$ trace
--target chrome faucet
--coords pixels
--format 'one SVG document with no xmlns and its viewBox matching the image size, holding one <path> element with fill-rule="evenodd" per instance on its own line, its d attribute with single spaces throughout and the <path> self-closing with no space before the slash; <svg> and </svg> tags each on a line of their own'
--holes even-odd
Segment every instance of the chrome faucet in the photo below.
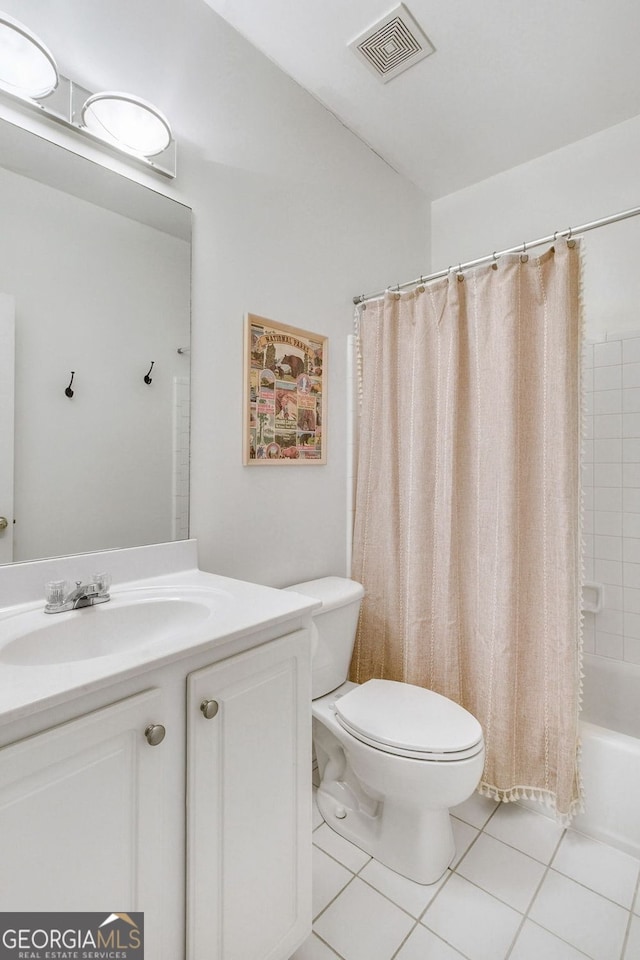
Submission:
<svg viewBox="0 0 640 960">
<path fill-rule="evenodd" d="M 81 608 L 110 600 L 109 588 L 111 583 L 110 575 L 102 573 L 94 575 L 93 579 L 85 583 L 79 580 L 75 582 L 75 586 L 71 588 L 67 581 L 52 581 L 46 584 L 46 603 L 44 613 L 52 614 Z"/>
</svg>

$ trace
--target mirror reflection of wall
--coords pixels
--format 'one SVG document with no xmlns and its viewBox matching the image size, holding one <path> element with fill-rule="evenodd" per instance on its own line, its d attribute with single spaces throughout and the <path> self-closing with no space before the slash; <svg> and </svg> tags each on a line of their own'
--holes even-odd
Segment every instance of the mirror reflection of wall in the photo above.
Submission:
<svg viewBox="0 0 640 960">
<path fill-rule="evenodd" d="M 189 421 L 190 245 L 187 240 L 10 170 L 0 169 L 0 291 L 15 298 L 15 385 L 14 561 L 172 540 L 188 535 L 188 449 Z M 74 370 L 73 398 L 64 394 Z M 144 380 L 152 362 L 151 384 Z"/>
</svg>

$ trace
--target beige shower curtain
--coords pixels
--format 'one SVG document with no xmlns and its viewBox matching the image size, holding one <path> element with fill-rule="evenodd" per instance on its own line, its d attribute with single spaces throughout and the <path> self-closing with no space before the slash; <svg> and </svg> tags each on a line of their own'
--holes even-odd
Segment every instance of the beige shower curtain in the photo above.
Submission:
<svg viewBox="0 0 640 960">
<path fill-rule="evenodd" d="M 497 264 L 443 279 L 405 294 L 391 293 L 367 305 L 360 320 L 361 413 L 352 576 L 367 589 L 351 670 L 351 679 L 387 678 L 423 685 L 458 701 L 481 721 L 487 747 L 481 792 L 503 801 L 531 796 L 547 802 L 566 821 L 580 808 L 581 787 L 577 761 L 580 688 L 580 585 L 581 581 L 579 452 L 581 431 L 580 376 L 581 329 L 579 241 L 561 242 L 538 258 L 504 257 Z"/>
</svg>

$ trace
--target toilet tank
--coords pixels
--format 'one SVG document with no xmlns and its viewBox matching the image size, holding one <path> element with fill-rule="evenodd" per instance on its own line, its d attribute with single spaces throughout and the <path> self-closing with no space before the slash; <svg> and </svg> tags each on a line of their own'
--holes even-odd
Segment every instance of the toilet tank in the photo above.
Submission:
<svg viewBox="0 0 640 960">
<path fill-rule="evenodd" d="M 317 632 L 312 660 L 312 700 L 320 697 L 335 689 L 347 680 L 356 633 L 361 602 L 364 592 L 362 585 L 350 579 L 332 576 L 291 585 L 285 589 L 322 601 L 322 606 L 313 613 L 313 624 Z"/>
</svg>

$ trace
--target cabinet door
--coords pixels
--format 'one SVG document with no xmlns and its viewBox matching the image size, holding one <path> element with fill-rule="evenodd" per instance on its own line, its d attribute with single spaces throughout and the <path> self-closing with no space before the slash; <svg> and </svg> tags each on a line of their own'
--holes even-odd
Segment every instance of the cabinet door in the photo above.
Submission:
<svg viewBox="0 0 640 960">
<path fill-rule="evenodd" d="M 303 630 L 191 674 L 188 679 L 188 764 L 187 960 L 287 960 L 310 931 L 311 818 L 310 647 L 308 632 Z M 210 720 L 200 707 L 209 703 Z"/>
<path fill-rule="evenodd" d="M 162 925 L 167 922 L 163 901 L 163 787 L 166 780 L 166 741 L 152 748 L 144 735 L 148 725 L 162 722 L 162 691 L 152 689 L 0 749 L 0 902 L 3 911 L 68 911 L 123 912 L 144 911 L 147 956 L 164 958 Z"/>
</svg>

